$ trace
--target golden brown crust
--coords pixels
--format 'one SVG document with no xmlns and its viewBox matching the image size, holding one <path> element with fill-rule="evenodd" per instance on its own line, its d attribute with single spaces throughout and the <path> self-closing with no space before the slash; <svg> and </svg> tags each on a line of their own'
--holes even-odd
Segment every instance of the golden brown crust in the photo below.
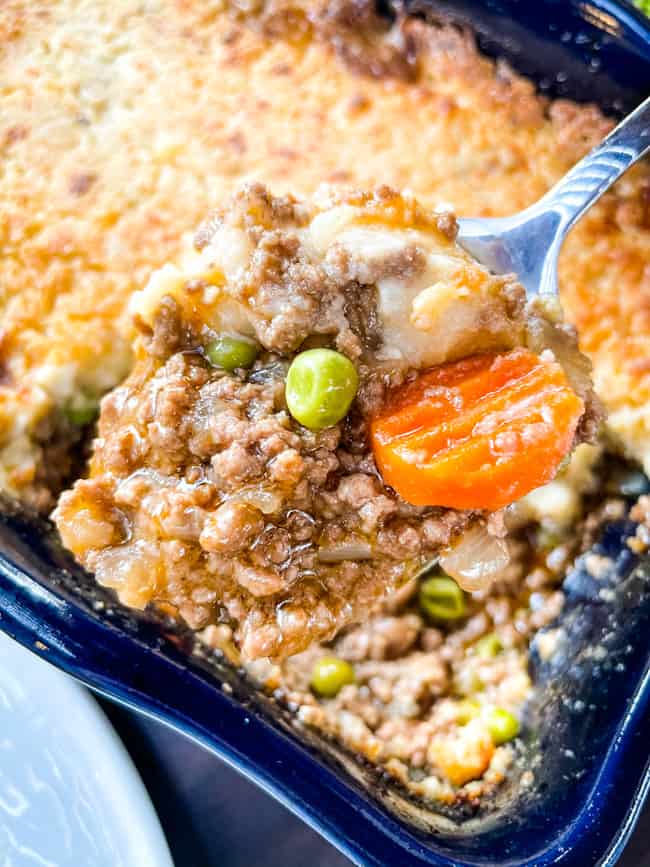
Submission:
<svg viewBox="0 0 650 867">
<path fill-rule="evenodd" d="M 459 214 L 506 214 L 532 203 L 610 127 L 594 107 L 548 102 L 535 94 L 533 85 L 477 54 L 471 36 L 456 29 L 407 19 L 389 33 L 369 20 L 366 5 L 269 3 L 258 17 L 184 0 L 144 14 L 136 0 L 117 4 L 29 3 L 19 0 L 0 8 L 0 166 L 0 240 L 4 254 L 0 267 L 1 348 L 0 435 L 4 487 L 29 492 L 43 455 L 34 432 L 40 421 L 81 389 L 100 392 L 119 382 L 130 365 L 124 307 L 131 291 L 143 285 L 152 269 L 177 255 L 182 235 L 244 178 L 265 180 L 275 192 L 310 193 L 322 180 L 371 188 L 380 183 L 414 190 L 426 206 L 448 204 Z M 644 164 L 628 175 L 574 231 L 561 258 L 562 299 L 595 363 L 596 384 L 610 411 L 610 428 L 630 453 L 648 460 L 650 387 L 650 285 L 649 172 Z M 341 19 L 365 21 L 362 52 L 359 39 Z"/>
</svg>

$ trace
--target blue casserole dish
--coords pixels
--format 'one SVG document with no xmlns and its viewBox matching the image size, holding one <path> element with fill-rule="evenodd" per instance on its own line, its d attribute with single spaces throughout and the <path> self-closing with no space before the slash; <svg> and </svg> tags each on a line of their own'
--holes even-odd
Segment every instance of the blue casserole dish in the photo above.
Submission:
<svg viewBox="0 0 650 867">
<path fill-rule="evenodd" d="M 539 687 L 527 715 L 522 759 L 496 799 L 479 807 L 457 807 L 433 812 L 412 801 L 392 782 L 316 734 L 297 729 L 291 716 L 225 661 L 209 657 L 196 648 L 191 634 L 168 622 L 134 614 L 119 605 L 112 594 L 100 588 L 61 549 L 49 525 L 6 502 L 0 516 L 0 629 L 103 694 L 163 721 L 212 750 L 295 812 L 359 865 L 457 865 L 609 865 L 615 863 L 633 827 L 650 783 L 646 732 L 650 731 L 650 672 L 647 656 L 650 627 L 650 560 L 635 557 L 625 541 L 635 528 L 628 520 L 609 525 L 596 548 L 614 562 L 606 577 L 596 582 L 579 563 L 565 581 L 567 603 L 560 620 L 565 638 L 562 653 L 543 663 L 533 647 L 531 661 Z M 504 57 L 551 95 L 598 102 L 605 111 L 618 114 L 631 109 L 650 93 L 650 24 L 630 6 L 606 0 L 456 0 L 447 4 L 420 3 L 412 9 L 472 26 L 485 53 Z M 529 766 L 534 770 L 532 783 L 524 784 Z"/>
</svg>

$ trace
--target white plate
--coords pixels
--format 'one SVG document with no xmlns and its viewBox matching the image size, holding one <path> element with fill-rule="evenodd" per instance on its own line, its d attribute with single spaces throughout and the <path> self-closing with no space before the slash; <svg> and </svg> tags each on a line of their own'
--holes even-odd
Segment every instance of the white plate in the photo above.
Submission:
<svg viewBox="0 0 650 867">
<path fill-rule="evenodd" d="M 74 681 L 0 633 L 0 867 L 173 867 L 167 844 L 146 791 L 122 743 L 90 694 Z"/>
</svg>

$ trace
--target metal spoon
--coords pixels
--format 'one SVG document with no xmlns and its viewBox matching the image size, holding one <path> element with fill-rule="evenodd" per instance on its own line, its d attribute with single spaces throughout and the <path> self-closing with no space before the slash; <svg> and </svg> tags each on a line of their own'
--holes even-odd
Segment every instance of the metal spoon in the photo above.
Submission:
<svg viewBox="0 0 650 867">
<path fill-rule="evenodd" d="M 460 218 L 458 241 L 470 254 L 493 272 L 499 274 L 514 272 L 529 295 L 558 292 L 557 267 L 559 252 L 565 237 L 571 227 L 612 185 L 625 171 L 650 150 L 650 96 L 617 126 L 604 140 L 579 162 L 547 193 L 537 202 L 519 213 L 503 218 Z"/>
</svg>

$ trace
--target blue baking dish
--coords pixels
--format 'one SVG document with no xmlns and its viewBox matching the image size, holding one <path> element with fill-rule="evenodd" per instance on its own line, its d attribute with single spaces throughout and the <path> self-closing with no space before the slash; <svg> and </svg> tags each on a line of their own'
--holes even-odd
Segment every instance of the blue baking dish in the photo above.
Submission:
<svg viewBox="0 0 650 867">
<path fill-rule="evenodd" d="M 47 523 L 6 501 L 0 509 L 0 627 L 24 645 L 103 694 L 161 720 L 215 752 L 311 824 L 357 864 L 444 867 L 452 865 L 613 865 L 635 822 L 650 783 L 647 733 L 650 729 L 650 670 L 648 663 L 650 624 L 650 560 L 635 556 L 625 542 L 635 528 L 628 519 L 607 526 L 595 549 L 609 557 L 613 566 L 597 583 L 579 563 L 565 580 L 567 603 L 560 619 L 561 652 L 545 663 L 532 647 L 531 662 L 539 688 L 527 712 L 520 755 L 510 779 L 490 802 L 433 811 L 411 800 L 397 784 L 316 733 L 298 729 L 292 716 L 227 662 L 196 647 L 191 633 L 168 621 L 128 611 L 70 560 Z M 486 54 L 505 57 L 550 95 L 597 102 L 615 115 L 632 108 L 650 93 L 650 25 L 633 7 L 604 0 L 455 0 L 447 3 L 412 3 L 409 11 L 472 25 Z"/>
</svg>

